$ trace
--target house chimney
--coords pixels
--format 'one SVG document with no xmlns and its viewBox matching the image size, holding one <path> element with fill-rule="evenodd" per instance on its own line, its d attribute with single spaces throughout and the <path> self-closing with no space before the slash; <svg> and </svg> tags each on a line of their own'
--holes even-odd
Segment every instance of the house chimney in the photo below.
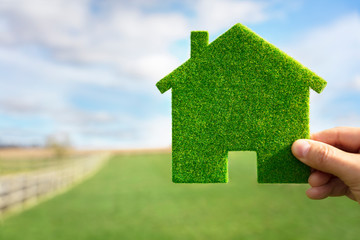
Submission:
<svg viewBox="0 0 360 240">
<path fill-rule="evenodd" d="M 192 31 L 191 34 L 191 58 L 195 58 L 199 56 L 207 46 L 208 44 L 209 39 L 208 32 L 206 31 Z"/>
</svg>

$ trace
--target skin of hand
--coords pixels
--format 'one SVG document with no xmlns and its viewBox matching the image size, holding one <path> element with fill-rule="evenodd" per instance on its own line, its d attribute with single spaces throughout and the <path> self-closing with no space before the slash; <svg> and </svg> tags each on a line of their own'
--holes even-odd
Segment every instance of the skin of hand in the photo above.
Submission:
<svg viewBox="0 0 360 240">
<path fill-rule="evenodd" d="M 311 135 L 311 140 L 301 139 L 294 142 L 292 146 L 292 151 L 295 157 L 305 164 L 311 167 L 312 171 L 309 177 L 308 181 L 311 187 L 306 192 L 307 196 L 312 199 L 323 199 L 332 196 L 346 196 L 360 204 L 360 128 L 346 127 L 338 127 L 319 132 Z"/>
</svg>

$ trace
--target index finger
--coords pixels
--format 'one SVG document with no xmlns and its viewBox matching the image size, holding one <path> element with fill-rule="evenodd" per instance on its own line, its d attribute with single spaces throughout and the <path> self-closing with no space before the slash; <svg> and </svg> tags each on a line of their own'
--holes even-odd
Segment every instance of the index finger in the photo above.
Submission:
<svg viewBox="0 0 360 240">
<path fill-rule="evenodd" d="M 345 151 L 353 153 L 359 153 L 360 151 L 360 128 L 350 127 L 335 127 L 337 128 L 328 129 L 311 135 L 311 139 L 314 140 L 326 143 L 333 146 Z"/>
</svg>

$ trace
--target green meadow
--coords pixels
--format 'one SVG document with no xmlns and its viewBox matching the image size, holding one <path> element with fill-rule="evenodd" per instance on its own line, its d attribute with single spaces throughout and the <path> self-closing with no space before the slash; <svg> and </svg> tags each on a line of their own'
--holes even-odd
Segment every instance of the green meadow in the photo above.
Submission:
<svg viewBox="0 0 360 240">
<path fill-rule="evenodd" d="M 254 153 L 229 153 L 229 174 L 230 182 L 226 184 L 175 184 L 171 182 L 171 154 L 136 154 L 114 156 L 98 174 L 67 192 L 22 213 L 11 217 L 0 223 L 0 239 L 9 240 L 65 240 L 74 239 L 78 240 L 145 239 L 288 239 L 343 239 L 358 239 L 360 235 L 360 205 L 345 198 L 335 198 L 318 201 L 308 200 L 305 194 L 308 185 L 259 185 L 256 181 L 256 157 Z"/>
</svg>

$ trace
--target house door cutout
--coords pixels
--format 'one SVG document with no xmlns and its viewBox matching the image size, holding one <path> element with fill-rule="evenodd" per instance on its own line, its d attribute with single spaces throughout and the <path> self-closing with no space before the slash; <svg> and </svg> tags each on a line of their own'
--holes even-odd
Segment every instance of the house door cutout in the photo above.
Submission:
<svg viewBox="0 0 360 240">
<path fill-rule="evenodd" d="M 257 155 L 256 151 L 229 151 L 228 154 L 228 170 L 229 182 L 239 181 L 236 179 L 242 179 L 242 181 L 250 179 L 256 179 L 257 177 Z"/>
</svg>

